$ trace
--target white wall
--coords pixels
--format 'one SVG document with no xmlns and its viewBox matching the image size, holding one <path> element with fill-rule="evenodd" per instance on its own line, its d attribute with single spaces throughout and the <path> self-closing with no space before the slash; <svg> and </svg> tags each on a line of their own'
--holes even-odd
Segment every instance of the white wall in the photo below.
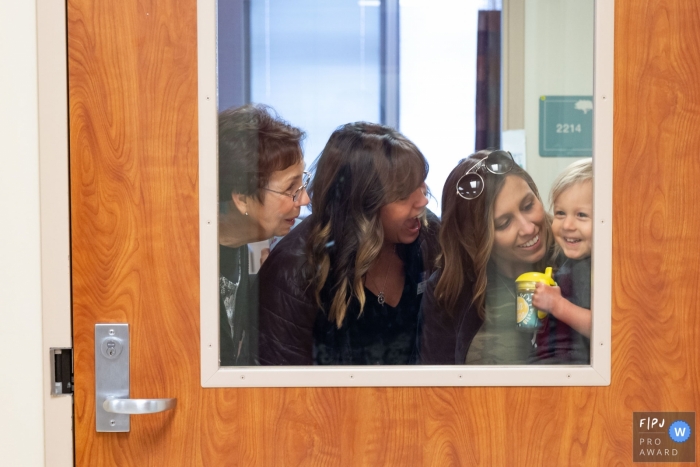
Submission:
<svg viewBox="0 0 700 467">
<path fill-rule="evenodd" d="M 0 348 L 3 379 L 0 390 L 0 458 L 3 466 L 36 466 L 44 464 L 43 387 L 40 232 L 38 118 L 37 27 L 36 3 L 32 1 L 1 1 L 0 6 L 0 127 L 0 214 L 2 221 L 0 232 Z"/>
<path fill-rule="evenodd" d="M 475 113 L 478 12 L 481 2 L 457 0 L 434 0 L 430 2 L 419 0 L 401 0 L 400 21 L 401 38 L 400 43 L 400 131 L 417 145 L 428 161 L 430 166 L 427 182 L 433 196 L 428 206 L 435 214 L 440 215 L 443 186 L 449 174 L 459 161 L 474 152 L 475 140 Z"/>
<path fill-rule="evenodd" d="M 560 171 L 579 158 L 569 157 L 539 157 L 539 98 L 543 95 L 593 95 L 594 0 L 526 0 L 525 5 L 525 17 L 524 116 L 527 150 L 527 170 L 532 176 L 540 191 L 547 206 L 551 183 Z"/>
</svg>

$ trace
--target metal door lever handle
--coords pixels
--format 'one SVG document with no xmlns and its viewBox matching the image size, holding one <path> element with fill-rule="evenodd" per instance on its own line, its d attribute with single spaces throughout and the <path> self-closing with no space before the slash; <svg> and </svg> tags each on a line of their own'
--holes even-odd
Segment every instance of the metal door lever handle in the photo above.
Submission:
<svg viewBox="0 0 700 467">
<path fill-rule="evenodd" d="M 106 412 L 121 414 L 148 414 L 161 412 L 172 409 L 176 406 L 177 398 L 153 399 L 123 399 L 115 398 L 113 399 L 108 399 L 103 402 L 103 407 Z"/>
</svg>

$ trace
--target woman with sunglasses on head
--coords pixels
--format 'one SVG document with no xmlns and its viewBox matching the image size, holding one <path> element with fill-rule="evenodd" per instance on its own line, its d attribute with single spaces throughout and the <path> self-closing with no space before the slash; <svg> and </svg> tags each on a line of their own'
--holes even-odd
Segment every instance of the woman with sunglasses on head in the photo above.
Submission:
<svg viewBox="0 0 700 467">
<path fill-rule="evenodd" d="M 310 188 L 313 213 L 275 247 L 260 272 L 261 295 L 260 312 L 260 363 L 273 365 L 350 364 L 410 364 L 415 362 L 417 322 L 425 281 L 432 271 L 437 249 L 437 218 L 426 211 L 428 163 L 416 146 L 393 128 L 360 122 L 342 126 L 333 133 L 317 162 L 314 179 Z"/>
<path fill-rule="evenodd" d="M 270 107 L 259 105 L 246 105 L 239 108 L 228 109 L 219 114 L 218 131 L 219 155 L 219 214 L 218 225 L 220 278 L 220 365 L 251 365 L 256 363 L 257 341 L 257 288 L 249 276 L 249 260 L 248 244 L 288 234 L 302 207 L 310 202 L 304 187 L 308 184 L 308 173 L 304 172 L 304 163 L 301 145 L 304 133 L 279 118 Z"/>
<path fill-rule="evenodd" d="M 545 212 L 537 189 L 529 174 L 516 165 L 508 152 L 486 150 L 475 153 L 463 160 L 450 174 L 445 185 L 442 202 L 442 225 L 440 233 L 440 269 L 430 279 L 421 309 L 422 327 L 419 340 L 419 364 L 527 364 L 531 356 L 533 333 L 520 331 L 515 324 L 516 294 L 514 280 L 524 272 L 544 270 L 544 263 L 550 258 L 553 241 L 549 219 Z"/>
</svg>

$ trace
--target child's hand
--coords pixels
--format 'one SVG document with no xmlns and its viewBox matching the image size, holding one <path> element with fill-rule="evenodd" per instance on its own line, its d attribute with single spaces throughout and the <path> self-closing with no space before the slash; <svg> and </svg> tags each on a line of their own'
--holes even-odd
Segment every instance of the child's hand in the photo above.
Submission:
<svg viewBox="0 0 700 467">
<path fill-rule="evenodd" d="M 536 283 L 536 289 L 533 295 L 532 304 L 538 309 L 553 314 L 556 318 L 557 314 L 556 312 L 558 303 L 562 300 L 561 289 L 557 286 L 549 286 L 543 283 Z"/>
<path fill-rule="evenodd" d="M 537 283 L 535 291 L 533 295 L 532 304 L 538 309 L 549 313 L 556 317 L 556 319 L 565 323 L 586 337 L 590 338 L 592 321 L 591 310 L 580 307 L 570 302 L 561 295 L 561 289 L 556 286 L 551 286 L 541 283 Z"/>
</svg>

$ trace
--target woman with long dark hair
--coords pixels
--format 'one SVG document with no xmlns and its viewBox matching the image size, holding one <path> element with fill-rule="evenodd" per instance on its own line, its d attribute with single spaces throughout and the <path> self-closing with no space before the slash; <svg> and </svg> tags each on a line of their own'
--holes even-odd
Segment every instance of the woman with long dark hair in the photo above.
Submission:
<svg viewBox="0 0 700 467">
<path fill-rule="evenodd" d="M 313 181 L 310 187 L 312 214 L 277 245 L 260 271 L 261 300 L 260 305 L 260 363 L 265 364 L 290 365 L 329 364 L 414 364 L 418 313 L 425 281 L 432 271 L 437 248 L 437 219 L 426 211 L 428 163 L 416 146 L 397 131 L 381 125 L 360 122 L 342 126 L 333 133 L 318 160 Z"/>
<path fill-rule="evenodd" d="M 537 188 L 528 173 L 515 164 L 510 154 L 504 151 L 485 150 L 476 153 L 463 160 L 450 174 L 445 184 L 442 202 L 442 225 L 440 233 L 440 269 L 431 277 L 421 311 L 423 323 L 420 336 L 420 364 L 524 364 L 529 362 L 532 350 L 533 332 L 523 332 L 515 326 L 516 293 L 513 280 L 526 271 L 544 271 L 545 263 L 550 260 L 553 241 L 550 223 L 542 204 Z"/>
</svg>

